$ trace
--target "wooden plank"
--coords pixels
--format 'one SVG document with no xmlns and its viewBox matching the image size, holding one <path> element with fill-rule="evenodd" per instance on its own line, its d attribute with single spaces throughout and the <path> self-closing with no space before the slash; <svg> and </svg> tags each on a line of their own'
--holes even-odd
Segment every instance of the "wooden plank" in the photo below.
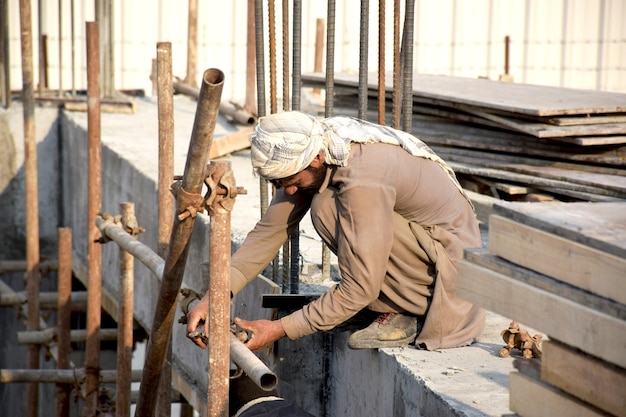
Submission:
<svg viewBox="0 0 626 417">
<path fill-rule="evenodd" d="M 474 206 L 475 212 L 477 217 L 480 222 L 487 224 L 489 217 L 493 212 L 492 211 L 493 205 L 501 200 L 495 198 L 473 192 L 472 191 L 464 190 L 464 191 L 468 196 Z"/>
<path fill-rule="evenodd" d="M 547 383 L 556 387 L 589 404 L 619 417 L 626 417 L 626 397 L 624 393 L 626 386 L 626 370 L 585 354 L 555 340 L 542 342 L 541 379 Z"/>
<path fill-rule="evenodd" d="M 575 145 L 584 146 L 590 146 L 609 145 L 622 144 L 626 143 L 626 136 L 620 135 L 608 135 L 604 136 L 580 136 L 558 137 L 553 137 L 549 140 L 556 141 Z"/>
<path fill-rule="evenodd" d="M 489 235 L 488 246 L 491 253 L 516 264 L 593 293 L 621 303 L 626 305 L 626 258 L 621 258 L 541 230 L 517 222 L 498 215 L 492 215 L 489 220 Z"/>
<path fill-rule="evenodd" d="M 509 397 L 510 409 L 522 417 L 553 417 L 557 416 L 578 417 L 600 417 L 609 415 L 600 410 L 573 397 L 549 385 L 536 380 L 518 372 L 511 372 L 509 379 L 509 387 L 510 393 Z"/>
<path fill-rule="evenodd" d="M 209 159 L 213 159 L 250 147 L 250 142 L 249 137 L 253 127 L 246 127 L 248 128 L 241 129 L 236 132 L 219 137 L 213 139 L 210 150 Z"/>
<path fill-rule="evenodd" d="M 626 258 L 626 203 L 551 203 L 547 205 L 538 205 L 501 202 L 494 206 L 494 213 L 527 225 L 541 229 L 545 231 L 619 257 Z"/>
<path fill-rule="evenodd" d="M 543 120 L 547 123 L 563 126 L 604 123 L 626 123 L 626 115 L 584 115 L 580 116 L 574 116 L 554 117 L 544 118 Z"/>
<path fill-rule="evenodd" d="M 567 344 L 578 347 L 586 352 L 622 367 L 626 367 L 626 357 L 623 353 L 626 349 L 626 321 L 615 318 L 581 305 L 559 296 L 529 285 L 492 270 L 474 264 L 464 259 L 458 262 L 457 295 L 488 310 L 523 323 Z"/>
<path fill-rule="evenodd" d="M 553 278 L 519 266 L 492 254 L 487 249 L 479 248 L 475 249 L 466 249 L 464 252 L 464 258 L 476 265 L 486 268 L 504 275 L 510 278 L 567 299 L 573 302 L 618 319 L 626 321 L 626 305 L 616 302 L 562 282 Z"/>
<path fill-rule="evenodd" d="M 626 100 L 624 94 L 587 90 L 514 83 L 504 83 L 490 80 L 415 73 L 413 77 L 413 95 L 422 97 L 471 105 L 511 112 L 538 116 L 579 115 L 626 112 Z M 358 86 L 358 74 L 334 73 L 334 84 L 354 87 Z M 302 75 L 303 84 L 309 85 L 325 83 L 325 75 L 318 73 L 308 73 Z M 392 91 L 393 86 L 392 78 L 388 74 L 385 78 L 385 90 Z M 377 89 L 376 77 L 369 77 L 368 89 Z"/>
</svg>

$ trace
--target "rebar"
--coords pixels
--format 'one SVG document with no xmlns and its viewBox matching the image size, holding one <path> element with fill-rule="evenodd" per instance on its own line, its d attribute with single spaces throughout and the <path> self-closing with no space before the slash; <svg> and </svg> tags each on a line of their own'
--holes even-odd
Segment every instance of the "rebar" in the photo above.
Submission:
<svg viewBox="0 0 626 417">
<path fill-rule="evenodd" d="M 187 84 L 193 87 L 197 87 L 198 84 L 195 78 L 197 69 L 197 30 L 198 0 L 188 0 L 188 26 L 187 49 L 187 70 L 185 80 Z"/>
<path fill-rule="evenodd" d="M 99 332 L 101 321 L 101 261 L 101 249 L 96 242 L 100 233 L 94 223 L 101 206 L 101 145 L 100 141 L 101 125 L 100 113 L 99 58 L 99 43 L 98 22 L 86 22 L 87 45 L 88 113 L 87 117 L 88 141 L 88 215 L 87 246 L 88 268 L 87 330 L 89 335 L 86 342 L 86 359 L 85 366 L 87 373 L 85 406 L 83 415 L 89 417 L 95 416 L 97 412 L 99 391 L 99 369 L 100 347 Z"/>
<path fill-rule="evenodd" d="M 379 33 L 378 44 L 378 122 L 381 126 L 385 124 L 385 104 L 386 100 L 385 81 L 385 5 L 385 0 L 379 0 L 379 13 L 378 18 L 379 28 L 378 35 Z"/>
<path fill-rule="evenodd" d="M 11 98 L 10 79 L 10 65 L 9 42 L 9 33 L 10 29 L 9 22 L 9 11 L 8 0 L 0 0 L 0 100 L 7 110 L 11 106 L 12 96 Z"/>
<path fill-rule="evenodd" d="M 277 112 L 277 91 L 276 48 L 275 12 L 275 4 L 274 0 L 268 0 L 268 21 L 269 43 L 269 54 L 270 88 L 270 114 L 273 114 Z"/>
<path fill-rule="evenodd" d="M 401 63 L 401 56 L 400 23 L 400 0 L 394 0 L 394 21 L 393 44 L 393 72 L 392 107 L 392 127 L 399 130 L 401 126 L 401 112 L 402 108 L 401 103 L 402 98 L 401 77 L 402 70 Z"/>
<path fill-rule="evenodd" d="M 148 346 L 140 391 L 140 397 L 135 412 L 135 416 L 153 416 L 156 404 L 156 388 L 159 383 L 160 374 L 171 337 L 172 325 L 178 296 L 189 249 L 189 243 L 194 223 L 194 216 L 182 218 L 175 217 L 168 254 L 165 266 Z M 194 196 L 202 191 L 205 165 L 210 151 L 219 108 L 224 79 L 224 73 L 217 69 L 209 69 L 204 72 L 185 168 L 177 199 L 182 198 L 182 194 Z M 188 208 L 177 205 L 177 210 L 180 214 Z"/>
<path fill-rule="evenodd" d="M 38 330 L 40 318 L 39 309 L 39 293 L 41 276 L 37 265 L 40 260 L 39 245 L 39 225 L 37 171 L 37 151 L 34 106 L 33 75 L 33 60 L 30 0 L 20 0 L 20 9 L 21 40 L 23 92 L 24 147 L 25 159 L 25 201 L 26 223 L 26 282 L 29 305 L 27 319 L 27 329 L 32 330 Z M 29 384 L 27 388 L 27 416 L 36 417 L 38 412 L 38 384 Z M 39 347 L 35 345 L 29 348 L 28 361 L 28 367 L 32 369 L 39 369 Z"/>
<path fill-rule="evenodd" d="M 368 90 L 368 51 L 369 9 L 369 0 L 361 0 L 360 17 L 360 31 L 359 54 L 358 101 L 358 119 L 367 120 Z"/>
<path fill-rule="evenodd" d="M 58 278 L 58 295 L 57 330 L 56 328 L 58 348 L 57 369 L 70 369 L 71 337 L 70 327 L 71 325 L 71 316 L 72 248 L 72 236 L 70 228 L 58 228 L 58 259 L 59 263 Z M 69 415 L 71 386 L 64 384 L 58 384 L 56 388 L 56 417 L 64 417 Z"/>
<path fill-rule="evenodd" d="M 262 0 L 255 0 L 255 28 L 256 50 L 256 69 L 257 91 L 257 112 L 259 118 L 266 115 L 265 75 L 264 52 L 263 12 Z M 262 217 L 267 210 L 269 203 L 269 194 L 268 181 L 262 178 L 259 179 L 260 199 L 260 213 Z"/>
<path fill-rule="evenodd" d="M 245 97 L 244 110 L 255 115 L 257 114 L 256 94 L 255 90 L 256 86 L 255 70 L 256 71 L 255 25 L 254 6 L 254 0 L 247 0 L 247 30 L 246 53 L 246 93 Z"/>
<path fill-rule="evenodd" d="M 402 130 L 410 133 L 412 130 L 413 108 L 413 94 L 412 89 L 413 85 L 413 48 L 414 26 L 414 12 L 415 0 L 406 0 L 405 11 L 404 36 L 403 43 L 405 49 L 403 52 L 403 87 L 402 110 Z"/>
<path fill-rule="evenodd" d="M 293 0 L 293 47 L 292 80 L 292 102 L 291 109 L 299 111 L 301 108 L 301 89 L 302 85 L 301 74 L 301 69 L 302 65 L 301 58 L 302 54 L 301 50 L 302 36 L 302 0 Z"/>
</svg>

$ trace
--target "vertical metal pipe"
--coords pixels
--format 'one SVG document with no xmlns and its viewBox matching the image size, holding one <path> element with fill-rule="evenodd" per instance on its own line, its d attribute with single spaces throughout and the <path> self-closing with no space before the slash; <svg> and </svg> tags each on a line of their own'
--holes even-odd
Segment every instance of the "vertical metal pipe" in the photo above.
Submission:
<svg viewBox="0 0 626 417">
<path fill-rule="evenodd" d="M 158 253 L 161 258 L 166 259 L 172 227 L 174 220 L 174 201 L 173 196 L 170 192 L 170 188 L 174 175 L 174 121 L 172 60 L 171 43 L 167 42 L 157 43 L 157 85 L 159 124 L 159 159 L 158 190 L 158 215 L 159 219 L 158 234 Z M 170 342 L 162 370 L 157 401 L 157 416 L 162 417 L 169 417 L 171 413 L 171 370 L 172 352 Z"/>
<path fill-rule="evenodd" d="M 405 49 L 403 56 L 403 87 L 402 110 L 402 129 L 406 132 L 412 132 L 413 103 L 413 95 L 412 91 L 413 77 L 413 47 L 414 25 L 414 12 L 415 0 L 406 0 L 405 14 L 404 37 L 403 42 Z"/>
<path fill-rule="evenodd" d="M 385 83 L 385 0 L 379 0 L 379 17 L 378 21 L 379 25 L 378 52 L 378 124 L 385 125 L 385 104 L 386 100 Z"/>
<path fill-rule="evenodd" d="M 187 67 L 187 71 L 185 81 L 185 83 L 193 87 L 197 87 L 197 83 L 195 78 L 197 69 L 197 24 L 198 16 L 197 18 L 198 0 L 188 0 L 188 22 Z"/>
<path fill-rule="evenodd" d="M 327 39 L 325 87 L 325 117 L 332 117 L 334 110 L 334 64 L 335 42 L 335 0 L 328 0 L 327 7 Z M 330 279 L 330 249 L 322 242 L 322 276 L 325 280 Z"/>
<path fill-rule="evenodd" d="M 283 59 L 283 110 L 286 111 L 290 110 L 290 51 L 289 28 L 289 0 L 283 0 L 282 5 L 282 19 Z M 282 292 L 286 293 L 288 290 L 290 282 L 289 277 L 289 268 L 286 266 L 290 265 L 290 247 L 291 237 L 290 235 L 283 245 L 282 250 L 283 255 L 282 272 Z M 277 259 L 274 261 L 278 264 Z"/>
<path fill-rule="evenodd" d="M 207 349 L 208 353 L 208 395 L 207 416 L 212 417 L 228 417 L 228 412 L 230 353 L 230 250 L 231 240 L 230 211 L 218 204 L 214 204 L 210 219 L 211 230 L 210 253 L 209 305 L 209 329 Z M 212 161 L 215 170 L 213 176 L 216 181 L 230 170 L 230 162 L 224 161 Z"/>
<path fill-rule="evenodd" d="M 393 82 L 392 105 L 392 126 L 396 129 L 400 129 L 401 126 L 400 122 L 401 116 L 401 100 L 402 96 L 401 81 L 401 71 L 400 34 L 400 0 L 394 0 L 394 35 L 393 46 L 394 44 L 393 57 L 394 61 L 393 66 Z"/>
<path fill-rule="evenodd" d="M 194 217 L 175 217 L 170 242 L 170 246 L 164 269 L 160 292 L 155 311 L 146 357 L 135 416 L 153 416 L 156 403 L 156 394 L 162 368 L 171 338 L 172 325 L 176 308 L 176 301 L 180 288 L 189 248 L 190 239 L 194 224 Z M 204 72 L 197 107 L 181 188 L 186 194 L 197 195 L 202 191 L 205 165 L 209 155 L 218 114 L 224 80 L 224 73 L 217 69 L 209 69 Z M 178 207 L 178 212 L 183 212 L 187 207 Z"/>
<path fill-rule="evenodd" d="M 100 60 L 99 53 L 99 35 L 97 22 L 86 22 L 87 39 L 88 115 L 88 209 L 87 241 L 88 263 L 87 335 L 86 349 L 86 396 L 83 416 L 89 417 L 96 416 L 97 412 L 99 388 L 99 356 L 100 344 L 99 333 L 101 321 L 101 249 L 95 240 L 99 237 L 99 231 L 95 224 L 95 220 L 101 209 L 101 145 L 100 141 L 101 127 L 101 120 L 100 116 L 101 104 L 99 77 Z"/>
<path fill-rule="evenodd" d="M 302 84 L 301 75 L 301 53 L 302 31 L 302 0 L 293 0 L 293 59 L 292 82 L 292 110 L 301 110 L 301 88 Z"/>
<path fill-rule="evenodd" d="M 359 75 L 358 98 L 359 103 L 358 108 L 358 118 L 365 120 L 367 119 L 368 89 L 368 40 L 369 18 L 369 0 L 361 0 L 360 21 L 360 36 L 359 59 Z"/>
<path fill-rule="evenodd" d="M 4 104 L 5 108 L 9 108 L 11 104 L 10 71 L 9 38 L 9 9 L 8 0 L 0 0 L 0 84 L 1 82 L 0 89 L 1 94 L 0 101 Z"/>
<path fill-rule="evenodd" d="M 26 245 L 26 283 L 28 298 L 27 330 L 38 330 L 40 321 L 39 310 L 39 290 L 41 277 L 38 265 L 40 260 L 39 247 L 39 230 L 36 133 L 35 125 L 33 79 L 33 57 L 30 0 L 20 0 L 20 9 L 21 41 L 23 90 L 24 145 L 25 161 Z M 38 410 L 38 383 L 32 383 L 27 386 L 27 417 L 36 417 Z M 39 348 L 36 344 L 29 347 L 28 364 L 29 369 L 39 369 Z"/>
<path fill-rule="evenodd" d="M 62 73 L 63 51 L 62 29 L 63 27 L 63 10 L 62 12 L 63 0 L 58 0 L 58 37 L 59 35 L 58 43 L 59 65 L 58 72 L 59 70 L 58 77 L 58 83 L 59 81 L 58 90 L 58 96 L 62 98 L 63 92 Z"/>
<path fill-rule="evenodd" d="M 262 0 L 255 0 L 255 28 L 256 50 L 256 68 L 257 90 L 257 109 L 259 118 L 266 115 L 265 79 L 264 51 L 263 10 Z M 260 211 L 262 217 L 267 210 L 269 203 L 269 194 L 268 183 L 264 178 L 259 178 L 260 190 Z"/>
<path fill-rule="evenodd" d="M 71 307 L 72 275 L 72 236 L 70 228 L 58 228 L 58 300 L 57 323 L 57 369 L 71 369 L 71 364 L 70 360 L 71 346 L 70 324 L 72 305 Z M 57 384 L 56 389 L 57 394 L 56 399 L 56 417 L 65 417 L 69 415 L 70 411 L 70 395 L 72 386 L 67 384 Z"/>
<path fill-rule="evenodd" d="M 117 356 L 116 417 L 129 417 L 131 402 L 131 372 L 133 337 L 133 296 L 134 274 L 134 256 L 120 248 L 119 257 L 120 266 L 119 286 Z M 128 232 L 128 225 L 136 224 L 134 202 L 124 202 L 119 205 L 122 217 L 122 225 Z"/>
<path fill-rule="evenodd" d="M 269 40 L 269 55 L 270 77 L 270 114 L 273 114 L 277 112 L 277 90 L 276 83 L 277 85 L 276 62 L 276 41 L 275 18 L 275 4 L 274 0 L 268 0 L 268 18 Z"/>
<path fill-rule="evenodd" d="M 247 33 L 246 56 L 246 92 L 244 108 L 247 111 L 253 114 L 257 114 L 256 94 L 255 90 L 256 86 L 255 71 L 256 64 L 255 33 L 254 0 L 247 0 Z"/>
</svg>

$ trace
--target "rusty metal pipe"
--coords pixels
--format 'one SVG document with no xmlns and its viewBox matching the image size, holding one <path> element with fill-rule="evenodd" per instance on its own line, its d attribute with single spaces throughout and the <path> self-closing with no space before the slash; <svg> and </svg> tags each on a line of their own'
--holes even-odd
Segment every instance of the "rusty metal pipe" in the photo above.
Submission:
<svg viewBox="0 0 626 417">
<path fill-rule="evenodd" d="M 85 367 L 87 371 L 85 407 L 83 414 L 87 416 L 95 416 L 97 412 L 99 392 L 99 369 L 100 347 L 99 332 L 101 321 L 101 249 L 96 241 L 99 236 L 99 232 L 94 222 L 101 207 L 101 149 L 100 136 L 101 132 L 99 70 L 99 43 L 98 22 L 86 22 L 87 42 L 88 110 L 88 199 L 88 226 L 87 235 L 88 279 L 87 324 L 88 337 L 86 343 L 86 358 Z"/>
<path fill-rule="evenodd" d="M 58 258 L 59 262 L 58 279 L 58 296 L 57 327 L 56 332 L 58 336 L 57 340 L 58 348 L 57 369 L 70 369 L 71 339 L 71 315 L 72 307 L 71 303 L 72 261 L 72 236 L 70 228 L 58 228 Z M 64 417 L 69 415 L 71 386 L 64 384 L 58 384 L 56 388 L 56 417 Z"/>
<path fill-rule="evenodd" d="M 4 261 L 0 261 L 0 274 L 25 271 L 28 269 L 28 262 L 25 260 L 6 260 Z M 58 267 L 58 262 L 53 260 L 49 261 L 45 261 L 37 263 L 37 267 L 41 273 L 45 273 L 50 270 L 56 270 Z"/>
<path fill-rule="evenodd" d="M 230 281 L 231 211 L 216 202 L 209 208 L 211 232 L 209 255 L 210 262 L 209 269 L 209 297 L 208 338 L 209 342 L 207 346 L 208 361 L 207 412 L 207 417 L 228 417 L 228 409 L 230 366 L 230 338 Z M 229 161 L 212 161 L 211 165 L 214 170 L 212 176 L 216 181 L 228 173 L 232 174 Z"/>
<path fill-rule="evenodd" d="M 134 276 L 134 257 L 126 251 L 121 250 L 119 255 L 120 261 L 118 318 L 117 341 L 117 368 L 118 374 L 116 394 L 116 417 L 129 417 L 131 402 L 130 398 L 131 392 L 132 351 L 133 347 L 133 298 Z M 120 203 L 120 210 L 122 214 L 122 227 L 128 229 L 129 224 L 136 225 L 134 204 L 130 202 Z M 171 390 L 169 386 L 170 382 L 168 379 L 168 394 Z M 101 338 L 103 332 L 101 328 Z"/>
<path fill-rule="evenodd" d="M 230 350 L 231 360 L 240 367 L 257 386 L 266 391 L 271 391 L 276 388 L 277 382 L 277 378 L 275 374 L 269 370 L 265 364 L 238 339 L 235 335 L 231 333 L 230 338 Z"/>
<path fill-rule="evenodd" d="M 88 371 L 84 368 L 70 369 L 72 370 L 42 369 L 33 370 L 27 369 L 0 369 L 0 383 L 51 383 L 74 384 L 83 382 L 88 374 Z M 117 379 L 117 371 L 113 370 L 101 370 L 101 381 L 104 383 L 115 383 Z M 142 374 L 142 370 L 133 370 L 132 377 L 133 382 L 139 382 Z"/>
<path fill-rule="evenodd" d="M 8 293 L 0 292 L 0 307 L 13 307 L 18 306 L 23 303 L 23 300 L 27 298 L 26 292 L 14 292 Z M 72 292 L 69 299 L 71 311 L 85 311 L 87 296 L 87 291 L 82 291 L 80 292 Z M 40 292 L 40 309 L 58 309 L 58 301 L 59 293 L 55 292 Z"/>
<path fill-rule="evenodd" d="M 165 261 L 158 256 L 153 250 L 143 243 L 139 242 L 126 232 L 119 224 L 104 220 L 102 217 L 98 217 L 96 222 L 103 235 L 107 237 L 134 256 L 154 273 L 159 281 L 162 277 Z M 237 365 L 256 382 L 259 387 L 265 389 L 269 388 L 272 376 L 276 377 L 273 372 L 245 346 L 244 347 L 254 358 L 244 352 L 234 352 L 240 347 L 231 345 L 230 355 L 232 361 Z"/>
<path fill-rule="evenodd" d="M 87 340 L 88 335 L 87 330 L 82 329 L 72 330 L 63 336 L 57 328 L 45 328 L 47 329 L 35 331 L 23 331 L 17 332 L 17 343 L 25 345 L 35 344 L 44 345 L 54 341 L 54 340 L 63 338 L 68 343 L 83 342 Z M 113 341 L 118 340 L 118 329 L 99 329 L 99 336 L 101 341 Z M 59 369 L 69 369 L 69 367 L 63 368 L 59 367 L 63 364 L 58 363 Z M 61 344 L 59 343 L 59 350 L 61 350 Z"/>
<path fill-rule="evenodd" d="M 37 168 L 37 151 L 34 106 L 33 75 L 33 57 L 30 1 L 20 0 L 20 9 L 21 41 L 23 90 L 23 112 L 24 128 L 25 178 L 26 246 L 26 282 L 29 305 L 27 319 L 27 329 L 32 330 L 38 330 L 40 321 L 39 306 L 39 293 L 41 276 L 37 265 L 40 261 L 39 244 L 39 224 L 38 201 Z M 36 417 L 38 412 L 38 402 L 39 392 L 37 384 L 29 384 L 27 388 L 27 398 L 26 415 L 30 417 Z M 39 346 L 30 346 L 28 357 L 28 367 L 32 369 L 39 369 Z"/>
<path fill-rule="evenodd" d="M 195 219 L 187 217 L 181 220 L 176 216 L 173 227 L 168 255 L 165 265 L 159 296 L 156 307 L 140 390 L 140 397 L 135 412 L 135 416 L 153 416 L 156 403 L 156 393 L 161 371 L 170 340 L 176 305 L 176 301 L 181 285 L 189 247 L 189 243 Z M 202 190 L 204 178 L 204 170 L 212 143 L 224 81 L 224 73 L 217 69 L 208 69 L 204 73 L 184 173 L 180 189 L 181 193 L 199 195 Z M 177 207 L 177 212 L 182 213 L 188 207 Z"/>
</svg>

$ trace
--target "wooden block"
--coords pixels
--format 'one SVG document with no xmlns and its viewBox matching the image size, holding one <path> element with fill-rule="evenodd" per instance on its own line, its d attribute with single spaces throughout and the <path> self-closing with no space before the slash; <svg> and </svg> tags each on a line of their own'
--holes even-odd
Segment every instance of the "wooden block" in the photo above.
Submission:
<svg viewBox="0 0 626 417">
<path fill-rule="evenodd" d="M 597 417 L 609 415 L 549 385 L 533 379 L 518 372 L 512 372 L 510 375 L 509 384 L 510 396 L 509 394 L 510 409 L 516 413 L 523 417 L 554 417 L 558 416 L 577 417 Z"/>
<path fill-rule="evenodd" d="M 524 283 L 492 270 L 478 266 L 466 260 L 460 260 L 457 264 L 458 273 L 457 282 L 457 295 L 488 310 L 525 324 L 567 344 L 577 347 L 586 352 L 622 367 L 626 367 L 626 331 L 626 321 L 615 318 L 576 303 L 567 299 Z"/>
<path fill-rule="evenodd" d="M 591 292 L 608 298 L 626 305 L 626 259 L 615 256 L 587 246 L 497 215 L 491 215 L 489 223 L 489 251 L 493 254 L 514 263 Z"/>
<path fill-rule="evenodd" d="M 619 417 L 626 417 L 626 370 L 595 358 L 554 340 L 543 342 L 542 348 L 543 352 L 541 364 L 541 379 L 546 382 L 584 401 Z"/>
</svg>

